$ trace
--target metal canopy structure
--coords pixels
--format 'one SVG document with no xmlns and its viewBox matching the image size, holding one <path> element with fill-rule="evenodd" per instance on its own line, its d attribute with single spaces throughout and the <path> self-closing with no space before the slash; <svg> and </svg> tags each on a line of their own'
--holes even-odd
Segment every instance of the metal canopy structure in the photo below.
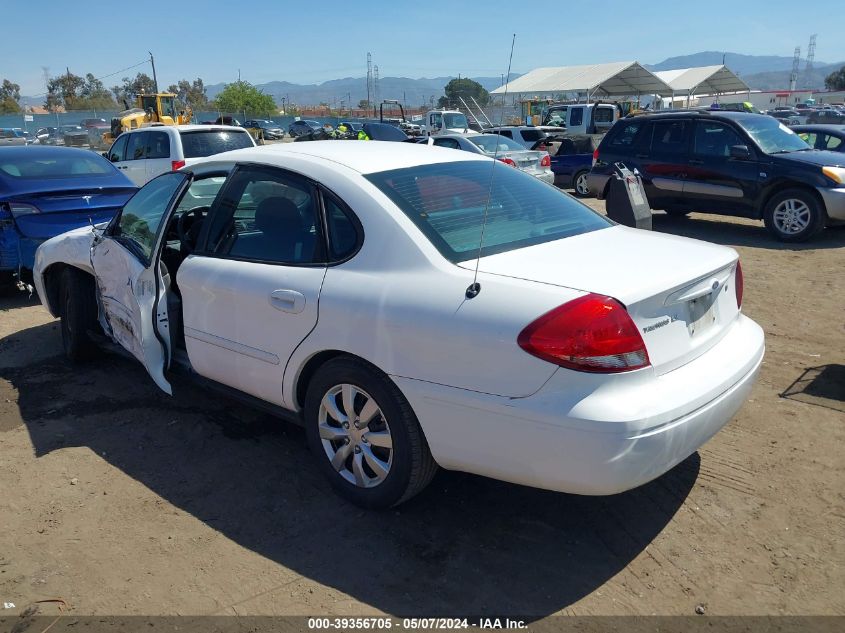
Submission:
<svg viewBox="0 0 845 633">
<path fill-rule="evenodd" d="M 491 94 L 523 94 L 583 93 L 590 99 L 596 96 L 627 96 L 647 94 L 670 95 L 672 91 L 671 87 L 664 81 L 635 61 L 625 61 L 590 65 L 538 68 L 493 90 Z"/>
<path fill-rule="evenodd" d="M 693 96 L 697 94 L 707 94 L 711 95 L 749 91 L 750 87 L 738 76 L 724 65 L 709 66 L 663 71 L 659 71 L 654 74 L 670 86 L 673 95 Z"/>
</svg>

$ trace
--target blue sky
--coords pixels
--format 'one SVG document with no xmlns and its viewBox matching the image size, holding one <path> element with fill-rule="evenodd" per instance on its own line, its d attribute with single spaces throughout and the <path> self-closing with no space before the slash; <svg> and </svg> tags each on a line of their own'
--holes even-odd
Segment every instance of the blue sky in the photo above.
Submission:
<svg viewBox="0 0 845 633">
<path fill-rule="evenodd" d="M 805 53 L 811 33 L 818 33 L 816 59 L 830 63 L 845 60 L 842 20 L 817 14 L 816 9 L 802 10 L 795 0 L 661 1 L 638 2 L 630 0 L 517 2 L 487 1 L 345 2 L 326 0 L 314 4 L 259 0 L 186 3 L 146 0 L 142 3 L 48 0 L 37 1 L 4 0 L 0 12 L 4 26 L 0 47 L 0 77 L 19 83 L 25 96 L 45 93 L 42 66 L 55 76 L 69 67 L 76 74 L 108 75 L 145 59 L 149 50 L 154 53 L 161 87 L 180 79 L 202 77 L 206 84 L 237 80 L 239 69 L 242 78 L 256 84 L 274 80 L 309 83 L 366 74 L 366 54 L 370 50 L 382 76 L 430 77 L 450 75 L 495 76 L 506 72 L 512 34 L 517 34 L 512 71 L 525 72 L 535 67 L 629 60 L 653 64 L 668 57 L 708 50 L 728 51 L 747 54 L 791 56 L 796 45 Z M 150 73 L 148 64 L 103 79 L 107 88 L 140 71 Z"/>
</svg>

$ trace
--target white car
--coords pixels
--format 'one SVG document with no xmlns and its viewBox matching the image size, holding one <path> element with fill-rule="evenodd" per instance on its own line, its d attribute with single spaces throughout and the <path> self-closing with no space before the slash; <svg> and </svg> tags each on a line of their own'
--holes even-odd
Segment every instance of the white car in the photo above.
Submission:
<svg viewBox="0 0 845 633">
<path fill-rule="evenodd" d="M 124 132 L 117 137 L 105 155 L 111 162 L 137 185 L 142 186 L 157 176 L 170 171 L 194 164 L 199 159 L 223 152 L 257 146 L 246 128 L 223 125 L 201 125 L 187 124 L 178 126 L 153 125 Z"/>
<path fill-rule="evenodd" d="M 353 502 L 374 508 L 396 505 L 422 490 L 439 466 L 546 489 L 593 495 L 613 494 L 649 482 L 689 456 L 729 421 L 748 395 L 764 355 L 763 330 L 741 313 L 742 277 L 736 252 L 727 247 L 617 226 L 568 195 L 489 157 L 405 143 L 319 141 L 241 149 L 197 162 L 191 170 L 164 174 L 142 188 L 109 225 L 72 231 L 45 242 L 37 251 L 34 278 L 42 303 L 61 320 L 62 343 L 71 360 L 90 356 L 99 330 L 142 362 L 158 387 L 170 394 L 169 374 L 180 370 L 302 423 L 319 464 L 337 491 Z"/>
</svg>

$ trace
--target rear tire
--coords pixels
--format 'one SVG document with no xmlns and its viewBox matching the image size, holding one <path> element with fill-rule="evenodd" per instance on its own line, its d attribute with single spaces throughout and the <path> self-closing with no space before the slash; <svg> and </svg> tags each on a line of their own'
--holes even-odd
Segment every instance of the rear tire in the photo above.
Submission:
<svg viewBox="0 0 845 633">
<path fill-rule="evenodd" d="M 59 307 L 63 348 L 67 358 L 73 362 L 80 362 L 96 356 L 98 349 L 88 333 L 97 328 L 97 309 L 94 280 L 92 276 L 73 268 L 67 268 L 62 272 L 59 296 Z"/>
<path fill-rule="evenodd" d="M 764 210 L 763 218 L 766 227 L 772 235 L 781 241 L 789 243 L 803 242 L 811 238 L 824 227 L 826 220 L 826 214 L 818 199 L 811 193 L 802 189 L 788 189 L 774 195 L 768 202 Z"/>
<path fill-rule="evenodd" d="M 309 384 L 305 401 L 305 421 L 308 444 L 324 474 L 338 494 L 354 504 L 370 509 L 383 509 L 400 504 L 423 490 L 435 474 L 437 467 L 413 410 L 396 385 L 385 375 L 359 359 L 343 356 L 330 361 L 319 369 Z"/>
<path fill-rule="evenodd" d="M 592 195 L 587 181 L 589 170 L 583 170 L 576 173 L 573 177 L 572 184 L 575 196 L 579 198 L 585 198 Z"/>
</svg>

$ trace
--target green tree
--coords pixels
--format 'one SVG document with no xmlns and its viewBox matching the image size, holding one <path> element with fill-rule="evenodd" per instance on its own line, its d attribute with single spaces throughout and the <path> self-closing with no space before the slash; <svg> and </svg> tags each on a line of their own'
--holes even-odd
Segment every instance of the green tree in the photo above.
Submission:
<svg viewBox="0 0 845 633">
<path fill-rule="evenodd" d="M 274 115 L 277 110 L 277 106 L 271 96 L 264 93 L 246 81 L 239 81 L 227 85 L 217 97 L 214 104 L 217 110 L 222 112 L 235 113 L 246 112 L 247 116 L 261 117 Z"/>
<path fill-rule="evenodd" d="M 66 110 L 111 110 L 117 107 L 115 102 L 110 93 L 99 79 L 88 73 L 83 78 L 67 71 L 67 73 L 51 78 L 48 82 L 48 90 L 45 105 L 48 109 L 53 110 L 62 105 Z"/>
<path fill-rule="evenodd" d="M 90 73 L 86 73 L 84 82 L 81 87 L 77 98 L 75 104 L 76 109 L 99 110 L 113 110 L 118 107 L 110 91 L 104 87 L 104 84 Z"/>
<path fill-rule="evenodd" d="M 111 91 L 114 95 L 116 100 L 123 106 L 125 100 L 130 107 L 134 107 L 134 100 L 136 95 L 143 93 L 150 94 L 155 93 L 155 84 L 152 78 L 144 73 L 138 73 L 133 80 L 125 76 L 122 80 L 122 85 L 112 87 Z"/>
<path fill-rule="evenodd" d="M 467 78 L 459 78 L 450 80 L 444 89 L 445 95 L 438 100 L 438 107 L 454 107 L 460 104 L 460 97 L 470 103 L 470 97 L 474 98 L 480 106 L 485 106 L 489 104 L 490 96 L 487 90 L 479 83 Z"/>
<path fill-rule="evenodd" d="M 829 90 L 845 90 L 845 66 L 844 66 L 838 70 L 833 72 L 825 78 L 825 87 Z"/>
<path fill-rule="evenodd" d="M 15 114 L 21 111 L 19 103 L 20 97 L 20 85 L 11 82 L 7 79 L 3 79 L 2 84 L 0 84 L 0 114 Z"/>
<path fill-rule="evenodd" d="M 185 79 L 181 80 L 176 84 L 170 85 L 167 90 L 178 95 L 179 99 L 191 106 L 194 111 L 199 111 L 208 108 L 209 103 L 203 81 L 200 77 L 191 82 Z"/>
</svg>

